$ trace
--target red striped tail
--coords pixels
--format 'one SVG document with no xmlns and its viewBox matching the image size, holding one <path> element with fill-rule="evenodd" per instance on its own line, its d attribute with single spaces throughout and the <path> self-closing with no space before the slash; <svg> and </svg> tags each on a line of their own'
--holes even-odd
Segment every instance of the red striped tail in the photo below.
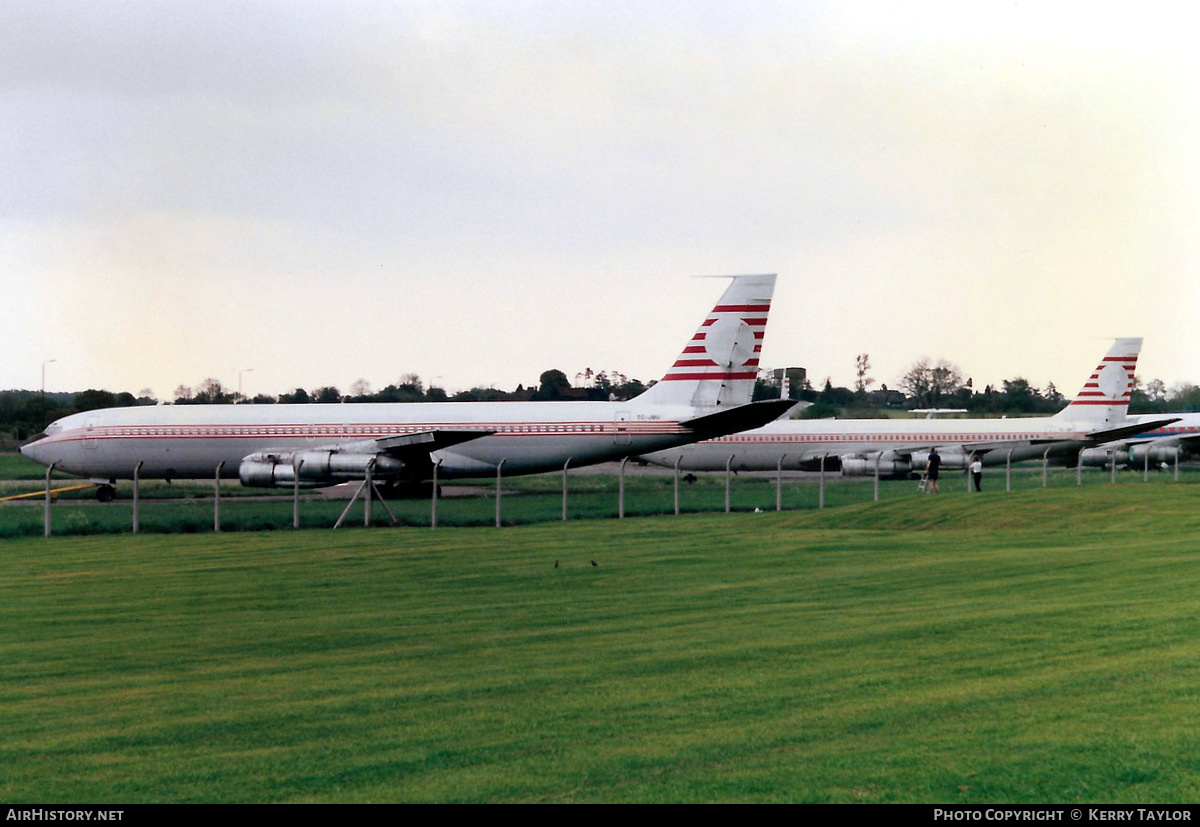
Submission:
<svg viewBox="0 0 1200 827">
<path fill-rule="evenodd" d="M 776 277 L 771 274 L 732 276 L 733 281 L 662 379 L 638 399 L 641 403 L 683 405 L 699 409 L 725 408 L 750 403 L 759 366 L 759 358 Z"/>
<path fill-rule="evenodd" d="M 1142 344 L 1142 337 L 1117 339 L 1106 355 L 1065 410 L 1057 415 L 1071 420 L 1109 426 L 1119 423 L 1126 415 L 1133 387 L 1137 360 Z"/>
</svg>

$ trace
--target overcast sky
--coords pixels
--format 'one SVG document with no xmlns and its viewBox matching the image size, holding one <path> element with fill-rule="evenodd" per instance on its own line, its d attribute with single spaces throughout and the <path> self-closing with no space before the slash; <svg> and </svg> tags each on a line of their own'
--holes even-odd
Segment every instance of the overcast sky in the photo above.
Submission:
<svg viewBox="0 0 1200 827">
<path fill-rule="evenodd" d="M 345 2 L 4 0 L 0 11 L 0 388 L 38 388 L 45 360 L 47 390 L 150 390 L 162 397 L 211 377 L 250 395 L 367 381 L 377 390 L 411 372 L 450 390 L 535 383 L 543 370 L 614 369 L 645 381 L 660 378 L 723 287 L 692 274 L 778 272 L 779 279 L 762 357 L 764 367 L 805 366 L 814 382 L 853 383 L 855 354 L 869 352 L 875 380 L 893 385 L 918 357 L 948 358 L 979 386 L 1017 376 L 1073 394 L 1116 336 L 1144 336 L 1141 378 L 1200 382 L 1200 56 L 1189 6 L 1151 3 L 648 2 Z"/>
</svg>

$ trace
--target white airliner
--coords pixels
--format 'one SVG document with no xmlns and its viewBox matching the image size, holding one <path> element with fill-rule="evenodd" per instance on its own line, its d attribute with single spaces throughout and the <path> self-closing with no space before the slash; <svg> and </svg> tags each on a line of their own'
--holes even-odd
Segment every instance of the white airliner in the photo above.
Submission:
<svg viewBox="0 0 1200 827">
<path fill-rule="evenodd" d="M 902 477 L 924 470 L 930 448 L 937 447 L 943 469 L 965 469 L 975 454 L 987 465 L 1042 457 L 1046 453 L 1072 461 L 1085 446 L 1093 446 L 1176 421 L 1173 417 L 1138 423 L 1125 418 L 1142 338 L 1117 339 L 1073 401 L 1055 416 L 1005 419 L 841 420 L 781 420 L 756 429 L 640 456 L 653 464 L 690 470 L 738 470 L 817 469 L 838 470 L 847 476 L 863 476 Z"/>
<path fill-rule="evenodd" d="M 431 478 L 435 463 L 440 478 L 537 473 L 607 461 L 758 426 L 779 416 L 791 403 L 781 401 L 750 404 L 775 280 L 774 274 L 737 276 L 662 379 L 633 400 L 621 402 L 574 401 L 145 406 L 90 411 L 61 418 L 20 450 L 28 457 L 55 469 L 101 482 L 99 499 L 111 499 L 116 479 L 156 479 L 238 477 L 245 486 L 323 486 L 365 477 L 369 469 L 376 481 L 409 482 Z"/>
<path fill-rule="evenodd" d="M 1079 461 L 1082 465 L 1105 467 L 1111 463 L 1115 454 L 1118 467 L 1125 466 L 1136 469 L 1154 467 L 1188 459 L 1200 453 L 1200 413 L 1179 413 L 1175 414 L 1130 416 L 1131 420 L 1147 423 L 1148 430 L 1127 439 L 1114 441 L 1095 447 L 1086 449 L 1080 454 Z M 1164 415 L 1177 417 L 1176 421 L 1165 424 L 1160 423 Z"/>
</svg>

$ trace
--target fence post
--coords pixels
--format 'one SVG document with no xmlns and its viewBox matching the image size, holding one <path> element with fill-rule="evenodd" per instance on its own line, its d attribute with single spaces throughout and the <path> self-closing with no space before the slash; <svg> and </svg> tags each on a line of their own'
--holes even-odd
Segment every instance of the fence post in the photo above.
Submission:
<svg viewBox="0 0 1200 827">
<path fill-rule="evenodd" d="M 133 499 L 132 522 L 132 529 L 134 534 L 139 533 L 140 522 L 139 505 L 139 481 L 140 469 L 144 463 L 140 460 L 135 467 L 133 475 Z"/>
<path fill-rule="evenodd" d="M 819 486 L 819 497 L 818 508 L 823 509 L 825 505 L 825 468 L 827 455 L 822 455 L 820 461 Z"/>
<path fill-rule="evenodd" d="M 1014 449 L 1009 449 L 1006 458 L 1006 492 L 1011 492 L 1011 457 Z"/>
<path fill-rule="evenodd" d="M 878 502 L 880 498 L 880 489 L 879 485 L 880 481 L 879 471 L 880 464 L 882 457 L 882 452 L 878 452 L 876 457 L 874 475 L 874 501 Z"/>
<path fill-rule="evenodd" d="M 562 492 L 562 520 L 567 522 L 568 516 L 568 469 L 571 459 L 569 456 L 563 465 Z"/>
<path fill-rule="evenodd" d="M 777 465 L 777 480 L 776 503 L 776 508 L 777 512 L 782 511 L 782 466 L 786 453 L 780 456 Z"/>
<path fill-rule="evenodd" d="M 619 466 L 619 494 L 618 501 L 619 511 L 618 515 L 619 519 L 623 519 L 625 515 L 625 469 L 628 461 L 628 457 L 623 457 Z"/>
<path fill-rule="evenodd" d="M 501 501 L 501 486 L 502 468 L 506 459 L 502 459 L 497 466 L 496 477 L 496 493 L 495 497 L 496 501 L 495 512 L 495 527 L 500 529 L 502 516 Z"/>
<path fill-rule="evenodd" d="M 222 460 L 216 467 L 214 481 L 214 532 L 220 533 L 220 480 L 221 471 L 226 462 Z"/>
<path fill-rule="evenodd" d="M 299 463 L 293 464 L 293 529 L 300 529 L 299 494 L 299 482 L 301 471 L 304 461 L 300 459 Z"/>
<path fill-rule="evenodd" d="M 49 538 L 51 535 L 51 475 L 57 462 L 52 462 L 47 469 L 45 480 L 44 528 L 44 537 Z"/>
<path fill-rule="evenodd" d="M 676 456 L 676 516 L 679 516 L 679 461 L 684 459 L 682 456 Z M 1177 461 L 1175 465 L 1178 465 Z"/>
<path fill-rule="evenodd" d="M 725 513 L 730 513 L 731 509 L 731 464 L 735 455 L 731 455 L 727 461 L 726 465 L 725 484 Z"/>
<path fill-rule="evenodd" d="M 438 519 L 438 474 L 442 459 L 438 458 L 433 467 L 433 471 L 431 501 L 431 528 L 436 528 Z"/>
</svg>

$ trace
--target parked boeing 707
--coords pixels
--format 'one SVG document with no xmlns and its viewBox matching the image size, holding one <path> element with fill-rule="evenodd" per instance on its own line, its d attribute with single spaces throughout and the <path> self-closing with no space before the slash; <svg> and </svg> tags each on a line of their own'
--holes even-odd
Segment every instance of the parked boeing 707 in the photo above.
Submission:
<svg viewBox="0 0 1200 827">
<path fill-rule="evenodd" d="M 930 449 L 937 447 L 943 470 L 966 469 L 975 455 L 987 466 L 1048 456 L 1074 463 L 1083 449 L 1177 422 L 1177 417 L 1133 418 L 1126 417 L 1142 338 L 1118 338 L 1070 404 L 1055 416 L 994 419 L 939 419 L 907 420 L 867 419 L 781 420 L 759 428 L 641 456 L 650 463 L 689 470 L 775 471 L 779 469 L 838 470 L 845 476 L 905 477 L 924 470 Z"/>
<path fill-rule="evenodd" d="M 661 380 L 633 400 L 604 402 L 572 401 L 236 405 L 199 405 L 113 408 L 74 414 L 51 423 L 43 434 L 21 448 L 23 454 L 54 469 L 101 482 L 98 497 L 110 500 L 117 479 L 238 477 L 245 486 L 323 486 L 372 476 L 376 481 L 397 483 L 426 481 L 436 471 L 441 478 L 526 474 L 581 466 L 659 450 L 762 425 L 783 413 L 792 403 L 785 401 L 750 403 L 775 280 L 774 275 L 737 275 Z"/>
</svg>

